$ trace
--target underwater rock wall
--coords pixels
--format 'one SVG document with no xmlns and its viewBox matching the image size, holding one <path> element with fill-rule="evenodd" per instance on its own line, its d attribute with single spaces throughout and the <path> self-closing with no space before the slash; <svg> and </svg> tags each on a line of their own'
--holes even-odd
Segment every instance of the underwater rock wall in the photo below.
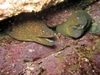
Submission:
<svg viewBox="0 0 100 75">
<path fill-rule="evenodd" d="M 33 12 L 38 12 L 51 6 L 53 6 L 60 3 L 64 1 L 65 0 L 0 0 L 0 20 L 6 19 L 6 18 L 14 16 L 19 14 L 23 12 L 30 12 L 35 11 Z"/>
<path fill-rule="evenodd" d="M 96 35 L 91 34 L 88 32 L 82 37 L 76 40 L 68 37 L 66 37 L 60 34 L 56 34 L 54 40 L 54 46 L 50 47 L 44 46 L 37 43 L 31 42 L 24 42 L 16 40 L 3 33 L 0 32 L 0 75 L 100 75 L 100 37 Z M 100 3 L 100 1 L 99 1 L 92 5 L 91 5 L 90 9 L 87 9 L 89 14 L 90 14 L 93 20 L 96 20 L 95 22 L 98 24 L 99 27 L 100 20 L 97 20 L 99 17 L 94 18 L 98 15 L 96 14 L 99 13 L 99 10 L 98 6 Z M 96 11 L 90 12 L 90 11 L 95 8 L 98 8 Z M 62 14 L 61 14 L 62 16 L 64 15 Z M 94 21 L 93 22 L 94 24 Z"/>
</svg>

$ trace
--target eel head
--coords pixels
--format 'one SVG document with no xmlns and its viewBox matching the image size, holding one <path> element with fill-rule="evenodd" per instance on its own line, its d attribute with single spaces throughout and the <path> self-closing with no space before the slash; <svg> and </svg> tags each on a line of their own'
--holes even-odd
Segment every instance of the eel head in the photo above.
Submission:
<svg viewBox="0 0 100 75">
<path fill-rule="evenodd" d="M 82 10 L 78 10 L 78 11 L 73 12 L 71 16 L 69 16 L 69 17 L 66 22 L 65 22 L 60 25 L 58 25 L 56 29 L 57 31 L 58 32 L 66 36 L 73 37 L 74 38 L 78 38 L 82 36 L 84 32 L 89 26 L 91 22 L 91 18 L 90 15 L 86 12 Z"/>
<path fill-rule="evenodd" d="M 33 33 L 36 36 L 32 38 L 33 40 L 41 44 L 43 44 L 43 45 L 51 46 L 54 45 L 54 41 L 52 40 L 54 36 L 54 32 L 46 26 L 45 25 L 41 25 L 40 28 L 38 27 L 38 29 L 36 30 L 37 31 L 36 34 L 35 33 Z M 38 30 L 38 31 L 37 30 Z M 30 36 L 31 37 L 31 36 Z"/>
<path fill-rule="evenodd" d="M 69 36 L 73 36 L 71 37 L 77 38 L 81 36 L 84 32 L 88 26 L 87 27 L 88 22 L 86 18 L 86 17 L 83 16 L 79 17 L 78 16 L 72 21 L 75 21 L 74 25 L 69 25 L 69 32 L 70 32 Z"/>
</svg>

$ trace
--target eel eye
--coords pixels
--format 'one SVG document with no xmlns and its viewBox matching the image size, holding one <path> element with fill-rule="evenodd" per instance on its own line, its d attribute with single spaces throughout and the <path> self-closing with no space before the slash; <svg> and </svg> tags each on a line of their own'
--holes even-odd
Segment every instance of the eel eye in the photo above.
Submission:
<svg viewBox="0 0 100 75">
<path fill-rule="evenodd" d="M 79 17 L 76 17 L 76 21 L 80 19 Z"/>
<path fill-rule="evenodd" d="M 42 30 L 42 34 L 45 34 L 45 32 L 46 31 Z"/>
</svg>

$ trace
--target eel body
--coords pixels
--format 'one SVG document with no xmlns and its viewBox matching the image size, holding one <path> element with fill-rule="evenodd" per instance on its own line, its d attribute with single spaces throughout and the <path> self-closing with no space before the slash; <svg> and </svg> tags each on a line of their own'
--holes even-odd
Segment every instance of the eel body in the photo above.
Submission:
<svg viewBox="0 0 100 75">
<path fill-rule="evenodd" d="M 53 45 L 53 40 L 48 39 L 51 38 L 54 36 L 54 32 L 46 26 L 43 22 L 38 19 L 35 18 L 37 17 L 33 18 L 34 16 L 26 14 L 25 13 L 22 17 L 18 17 L 17 20 L 16 18 L 14 22 L 11 22 L 11 24 L 8 28 L 8 29 L 5 30 L 5 34 L 6 33 L 10 36 L 18 40 L 25 41 L 33 41 L 44 45 L 51 46 Z"/>
<path fill-rule="evenodd" d="M 79 10 L 74 12 L 70 15 L 72 16 L 69 16 L 68 20 L 65 22 L 57 26 L 56 29 L 57 32 L 62 34 L 66 36 L 68 36 L 74 38 L 78 38 L 82 36 L 85 31 L 90 25 L 91 21 L 91 17 L 90 16 L 87 12 L 82 10 Z"/>
</svg>

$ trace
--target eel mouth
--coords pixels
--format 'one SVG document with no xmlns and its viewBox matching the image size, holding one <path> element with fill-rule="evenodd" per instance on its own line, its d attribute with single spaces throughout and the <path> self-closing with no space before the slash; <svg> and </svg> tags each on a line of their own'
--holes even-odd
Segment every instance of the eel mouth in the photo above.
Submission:
<svg viewBox="0 0 100 75">
<path fill-rule="evenodd" d="M 46 37 L 38 37 L 36 40 L 36 42 L 41 44 L 44 45 L 49 46 L 53 46 L 54 44 L 53 37 L 48 38 Z"/>
</svg>

